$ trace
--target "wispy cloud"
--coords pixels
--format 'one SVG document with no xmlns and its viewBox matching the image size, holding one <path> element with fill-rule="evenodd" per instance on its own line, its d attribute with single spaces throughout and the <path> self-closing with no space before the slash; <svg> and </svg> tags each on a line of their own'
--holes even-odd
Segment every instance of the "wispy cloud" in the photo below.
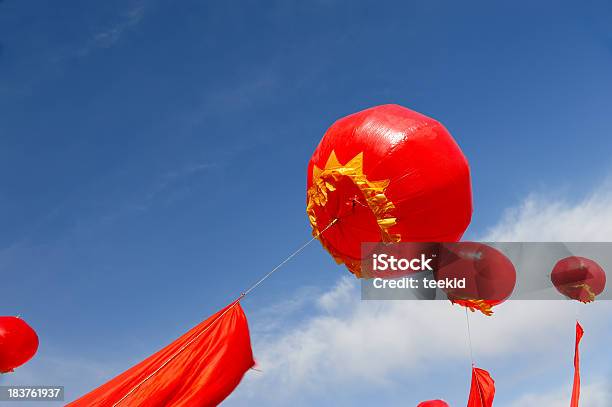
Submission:
<svg viewBox="0 0 612 407">
<path fill-rule="evenodd" d="M 278 96 L 278 91 L 282 82 L 274 61 L 265 66 L 258 68 L 251 68 L 238 77 L 226 83 L 216 83 L 203 93 L 201 100 L 195 108 L 185 113 L 182 118 L 183 124 L 187 130 L 192 130 L 205 123 L 208 118 L 217 116 L 221 113 L 226 114 L 230 112 L 245 111 Z"/>
<path fill-rule="evenodd" d="M 87 41 L 86 45 L 81 48 L 78 53 L 79 56 L 85 56 L 97 48 L 110 48 L 120 41 L 121 38 L 128 32 L 140 24 L 145 14 L 146 7 L 143 2 L 139 4 L 120 14 L 116 21 L 110 24 L 106 27 L 94 33 L 92 37 Z"/>
<path fill-rule="evenodd" d="M 402 400 L 394 400 L 399 405 L 408 405 L 406 395 L 415 389 L 400 390 L 403 383 L 423 380 L 423 375 L 435 375 L 443 367 L 445 373 L 469 364 L 464 310 L 445 301 L 427 302 L 392 301 L 375 302 L 359 300 L 359 283 L 351 277 L 344 277 L 328 290 L 304 289 L 288 300 L 252 314 L 254 349 L 260 371 L 249 373 L 239 388 L 224 405 L 307 406 L 314 400 L 329 399 L 331 393 L 348 395 L 369 391 L 380 394 L 392 388 Z M 557 361 L 560 354 L 568 356 L 566 366 L 570 369 L 573 338 L 568 333 L 573 325 L 577 303 L 569 302 L 525 302 L 511 301 L 497 308 L 493 319 L 471 313 L 472 330 L 479 334 L 472 337 L 476 360 L 511 362 L 516 358 L 525 358 L 531 362 L 529 374 L 545 377 L 551 373 L 546 361 Z M 486 237 L 508 240 L 540 240 L 561 240 L 571 236 L 584 240 L 603 240 L 612 235 L 612 216 L 609 193 L 605 187 L 573 205 L 561 200 L 532 197 L 506 214 L 490 231 Z M 531 390 L 505 397 L 511 407 L 538 405 L 553 407 L 567 405 L 569 377 L 567 382 L 540 392 Z M 604 301 L 582 306 L 586 311 L 582 320 L 589 328 L 584 349 L 594 349 L 600 335 L 610 324 L 609 304 Z M 584 383 L 582 406 L 589 407 L 610 406 L 610 381 L 597 378 Z M 209 165 L 199 163 L 167 172 L 160 182 L 158 191 L 163 191 L 179 179 L 204 171 Z M 62 381 L 80 383 L 81 375 L 95 376 L 96 382 L 111 369 L 101 368 L 91 373 L 69 368 Z M 32 366 L 32 381 L 49 372 L 50 366 Z M 442 380 L 435 384 L 438 397 L 453 398 Z M 598 225 L 597 232 L 581 234 L 585 225 Z M 500 381 L 500 396 L 506 391 L 515 391 L 516 386 L 506 386 Z M 543 224 L 555 224 L 549 231 L 542 230 Z"/>
<path fill-rule="evenodd" d="M 489 241 L 610 241 L 612 237 L 612 190 L 611 183 L 607 183 L 577 203 L 572 203 L 568 200 L 560 199 L 551 199 L 542 195 L 532 195 L 527 198 L 517 207 L 508 209 L 499 223 L 494 226 L 483 236 L 482 240 Z"/>
<path fill-rule="evenodd" d="M 539 393 L 529 393 L 521 396 L 507 406 L 509 407 L 541 406 L 552 407 L 567 407 L 571 394 L 571 387 L 567 387 L 555 389 L 551 391 Z M 582 387 L 580 405 L 584 407 L 609 407 L 612 403 L 612 381 L 602 380 Z"/>
<path fill-rule="evenodd" d="M 16 373 L 0 375 L 0 385 L 51 385 L 64 386 L 66 400 L 71 400 L 90 390 L 93 383 L 101 383 L 119 372 L 122 367 L 117 367 L 106 361 L 75 358 L 70 355 L 66 354 L 61 356 L 49 357 L 38 355 L 27 364 L 19 368 Z M 28 405 L 40 405 L 39 402 Z"/>
<path fill-rule="evenodd" d="M 31 67 L 35 67 L 34 71 L 20 76 L 18 80 L 12 80 L 0 81 L 0 86 L 3 93 L 11 92 L 15 98 L 31 97 L 40 83 L 49 79 L 54 75 L 64 70 L 68 62 L 92 55 L 97 50 L 110 48 L 118 44 L 123 37 L 132 32 L 141 24 L 150 6 L 151 0 L 139 0 L 136 4 L 117 12 L 116 16 L 103 23 L 97 23 L 91 20 L 91 15 L 87 15 L 88 19 L 74 25 L 80 29 L 79 35 L 72 36 L 65 41 L 55 42 L 45 36 L 30 34 L 34 45 L 31 51 L 17 56 L 19 62 L 26 71 Z M 0 43 L 0 58 L 3 58 L 3 48 L 14 50 L 17 44 L 8 42 L 4 44 Z M 97 29 L 90 29 L 91 25 L 96 25 Z"/>
<path fill-rule="evenodd" d="M 304 397 L 333 391 L 350 394 L 357 383 L 366 384 L 373 391 L 382 391 L 397 385 L 406 380 L 417 379 L 419 375 L 432 374 L 442 366 L 458 366 L 469 363 L 469 357 L 464 309 L 446 302 L 413 302 L 405 301 L 369 302 L 359 301 L 359 287 L 355 279 L 347 277 L 340 280 L 335 287 L 312 300 L 317 307 L 316 312 L 294 327 L 267 338 L 254 337 L 254 347 L 260 370 L 247 378 L 235 398 L 236 404 L 299 405 Z M 567 302 L 510 302 L 497 309 L 494 319 L 475 314 L 470 317 L 473 331 L 479 334 L 472 339 L 477 359 L 504 358 L 514 355 L 558 355 L 566 350 L 559 338 L 564 337 L 574 322 L 575 312 L 574 304 Z M 607 304 L 599 303 L 590 307 L 587 321 L 607 317 Z M 525 332 L 530 332 L 530 340 L 525 342 Z"/>
<path fill-rule="evenodd" d="M 254 337 L 254 347 L 261 371 L 250 374 L 230 402 L 235 404 L 308 405 L 304 400 L 329 392 L 350 394 L 363 389 L 363 384 L 379 391 L 398 386 L 413 376 L 431 373 L 442 366 L 457 366 L 469 359 L 464 310 L 445 302 L 413 302 L 405 301 L 369 302 L 359 301 L 359 286 L 355 279 L 347 277 L 338 281 L 336 286 L 310 299 L 315 310 L 299 323 L 264 338 Z M 567 335 L 569 327 L 573 326 L 577 304 L 570 302 L 511 301 L 497 308 L 495 317 L 487 318 L 475 313 L 471 316 L 473 332 L 479 332 L 473 339 L 476 358 L 510 360 L 514 357 L 526 357 L 533 362 L 542 358 L 557 360 L 559 354 L 568 354 L 572 338 Z M 486 235 L 487 240 L 609 240 L 612 235 L 612 195 L 605 186 L 574 205 L 562 200 L 530 197 L 517 207 L 510 210 Z M 558 393 L 518 395 L 513 406 L 540 405 L 552 406 L 567 405 L 567 388 Z M 591 341 L 597 339 L 597 327 L 610 320 L 608 302 L 599 302 L 587 306 L 582 320 L 591 328 Z M 610 391 L 606 384 L 594 384 L 584 388 L 584 406 L 595 407 L 609 406 Z M 529 332 L 529 340 L 525 341 L 525 332 Z"/>
<path fill-rule="evenodd" d="M 165 194 L 167 199 L 165 200 L 171 199 L 168 195 L 169 191 L 176 188 L 187 181 L 191 181 L 195 177 L 215 167 L 215 163 L 197 163 L 193 164 L 188 164 L 177 169 L 171 170 L 162 175 L 158 180 L 151 188 L 146 195 L 145 200 L 145 205 L 149 204 L 160 196 Z M 175 190 L 173 196 L 177 195 Z"/>
</svg>

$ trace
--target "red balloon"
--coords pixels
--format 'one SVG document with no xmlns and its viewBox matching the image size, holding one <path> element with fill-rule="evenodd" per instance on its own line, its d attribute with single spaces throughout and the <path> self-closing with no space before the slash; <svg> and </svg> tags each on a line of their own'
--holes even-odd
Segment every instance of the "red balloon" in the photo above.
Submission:
<svg viewBox="0 0 612 407">
<path fill-rule="evenodd" d="M 439 268 L 435 274 L 437 280 L 454 279 L 466 279 L 465 288 L 451 288 L 444 289 L 450 301 L 473 310 L 478 310 L 487 315 L 491 315 L 493 307 L 502 303 L 511 295 L 516 284 L 516 270 L 511 261 L 501 252 L 485 244 L 474 242 L 442 243 L 440 251 Z"/>
<path fill-rule="evenodd" d="M 341 118 L 328 129 L 309 161 L 307 181 L 307 211 L 313 232 L 338 263 L 344 263 L 352 273 L 361 278 L 361 242 L 442 242 L 459 240 L 470 222 L 472 213 L 472 198 L 468 163 L 461 150 L 447 130 L 438 121 L 398 105 L 381 105 Z"/>
<path fill-rule="evenodd" d="M 18 317 L 8 316 L 0 316 L 0 373 L 12 372 L 16 368 L 28 362 L 35 354 L 38 348 L 39 342 L 37 334 L 25 321 Z"/>
<path fill-rule="evenodd" d="M 606 277 L 605 272 L 599 264 L 592 260 L 587 258 L 575 256 L 571 256 L 563 259 L 556 263 L 551 274 L 551 281 L 560 293 L 568 297 L 585 303 L 594 301 L 597 295 L 601 294 L 605 288 L 606 282 Z"/>
<path fill-rule="evenodd" d="M 418 404 L 417 407 L 450 407 L 449 404 L 442 400 L 438 399 L 434 400 L 424 401 Z"/>
</svg>

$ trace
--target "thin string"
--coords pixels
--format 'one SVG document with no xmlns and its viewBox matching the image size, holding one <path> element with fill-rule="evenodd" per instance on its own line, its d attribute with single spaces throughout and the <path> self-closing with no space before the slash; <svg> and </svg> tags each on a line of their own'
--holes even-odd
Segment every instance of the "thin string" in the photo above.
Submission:
<svg viewBox="0 0 612 407">
<path fill-rule="evenodd" d="M 467 310 L 467 306 L 465 309 L 466 317 L 467 328 L 468 340 L 470 355 L 471 363 L 473 368 L 475 366 L 473 353 L 473 349 L 472 342 L 470 325 L 468 309 Z"/>
<path fill-rule="evenodd" d="M 242 292 L 238 298 L 234 301 L 204 329 L 181 347 L 155 370 L 128 391 L 123 397 L 113 404 L 113 407 L 117 406 L 125 400 L 141 386 L 155 375 L 169 363 L 173 360 L 219 320 L 247 295 L 270 277 L 285 264 L 297 255 L 332 226 L 337 223 L 339 219 L 335 217 L 325 228 L 315 235 L 287 257 L 275 267 L 252 285 L 246 290 Z"/>
<path fill-rule="evenodd" d="M 275 273 L 279 269 L 285 264 L 302 251 L 309 245 L 338 221 L 338 218 L 335 218 L 321 231 L 315 235 L 313 237 L 292 253 L 274 268 L 240 295 L 239 299 L 240 299 L 248 294 Z"/>
</svg>

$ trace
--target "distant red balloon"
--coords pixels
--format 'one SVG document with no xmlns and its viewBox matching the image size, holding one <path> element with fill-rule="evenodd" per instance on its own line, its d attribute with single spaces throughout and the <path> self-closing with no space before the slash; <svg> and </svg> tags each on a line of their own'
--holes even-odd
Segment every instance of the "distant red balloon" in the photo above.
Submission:
<svg viewBox="0 0 612 407">
<path fill-rule="evenodd" d="M 450 407 L 449 404 L 442 400 L 436 399 L 438 400 L 435 400 L 425 401 L 418 404 L 417 407 Z"/>
<path fill-rule="evenodd" d="M 25 321 L 18 317 L 8 316 L 0 316 L 0 373 L 12 372 L 16 368 L 28 362 L 35 354 L 38 348 L 39 342 L 37 334 Z"/>
<path fill-rule="evenodd" d="M 511 261 L 502 253 L 496 249 L 485 244 L 473 242 L 442 243 L 440 251 L 439 268 L 435 274 L 437 280 L 465 279 L 465 288 L 448 288 L 444 289 L 450 301 L 468 308 L 481 311 L 484 315 L 492 315 L 492 307 L 502 303 L 512 294 L 516 283 L 516 270 Z"/>
<path fill-rule="evenodd" d="M 605 288 L 606 282 L 606 277 L 605 272 L 599 264 L 592 260 L 587 258 L 575 256 L 571 256 L 560 260 L 554 267 L 551 276 L 551 281 L 560 293 L 568 297 L 585 303 L 594 301 L 597 295 L 601 294 Z"/>
</svg>

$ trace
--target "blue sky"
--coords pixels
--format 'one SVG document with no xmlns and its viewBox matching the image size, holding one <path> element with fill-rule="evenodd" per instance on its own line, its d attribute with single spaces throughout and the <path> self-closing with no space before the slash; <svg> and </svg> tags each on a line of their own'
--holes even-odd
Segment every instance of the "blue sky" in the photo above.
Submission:
<svg viewBox="0 0 612 407">
<path fill-rule="evenodd" d="M 41 349 L 36 359 L 7 380 L 15 383 L 42 380 L 65 385 L 72 398 L 158 348 L 226 303 L 305 240 L 310 233 L 304 209 L 307 161 L 325 130 L 337 118 L 376 104 L 397 103 L 439 119 L 450 130 L 471 162 L 475 215 L 466 238 L 482 236 L 498 224 L 506 208 L 515 207 L 533 192 L 577 206 L 610 175 L 612 78 L 612 5 L 609 1 L 492 3 L 484 1 L 376 2 L 203 2 L 125 1 L 48 3 L 5 0 L 0 2 L 0 273 L 2 277 L 1 314 L 21 314 L 41 333 Z M 315 244 L 245 302 L 246 311 L 256 319 L 265 311 L 300 296 L 317 296 L 336 285 L 344 272 Z M 298 308 L 281 327 L 287 329 L 310 315 L 309 307 Z M 449 380 L 449 398 L 461 396 L 460 381 Z M 357 406 L 347 389 L 342 400 Z M 365 394 L 359 395 L 362 405 L 370 405 Z"/>
</svg>

